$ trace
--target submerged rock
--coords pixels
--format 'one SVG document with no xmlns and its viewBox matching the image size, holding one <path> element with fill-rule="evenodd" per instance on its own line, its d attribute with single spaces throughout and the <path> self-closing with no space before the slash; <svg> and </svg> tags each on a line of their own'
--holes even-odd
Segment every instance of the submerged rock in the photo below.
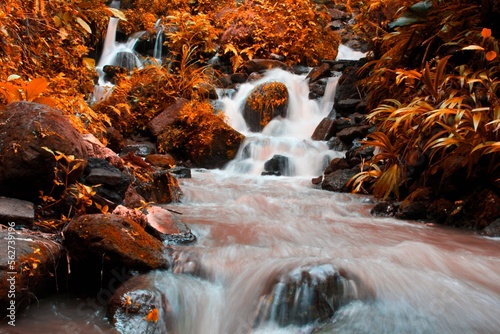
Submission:
<svg viewBox="0 0 500 334">
<path fill-rule="evenodd" d="M 309 323 L 327 321 L 343 305 L 359 297 L 357 293 L 357 282 L 347 277 L 346 273 L 339 272 L 331 265 L 326 264 L 315 266 L 298 268 L 278 278 L 276 283 L 272 286 L 271 290 L 264 293 L 260 298 L 255 321 L 255 327 L 265 322 L 272 321 L 281 326 L 296 325 L 304 325 Z"/>
<path fill-rule="evenodd" d="M 155 206 L 147 207 L 147 220 L 146 231 L 160 240 L 164 242 L 168 242 L 170 244 L 185 244 L 194 242 L 196 238 L 189 228 L 181 221 L 177 215 L 161 207 Z"/>
<path fill-rule="evenodd" d="M 289 157 L 284 156 L 276 154 L 272 158 L 265 162 L 264 167 L 264 172 L 262 172 L 262 175 L 291 176 L 295 175 L 293 164 Z"/>
</svg>

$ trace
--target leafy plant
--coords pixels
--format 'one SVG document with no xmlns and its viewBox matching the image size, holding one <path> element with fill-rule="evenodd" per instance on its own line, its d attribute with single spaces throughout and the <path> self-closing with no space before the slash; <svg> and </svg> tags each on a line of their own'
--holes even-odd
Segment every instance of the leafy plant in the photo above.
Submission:
<svg viewBox="0 0 500 334">
<path fill-rule="evenodd" d="M 98 212 L 107 213 L 108 209 L 108 205 L 101 205 L 93 200 L 96 193 L 95 188 L 100 185 L 88 186 L 74 180 L 74 174 L 83 167 L 83 161 L 71 155 L 67 155 L 61 152 L 54 151 L 46 147 L 41 148 L 53 155 L 56 162 L 54 169 L 53 187 L 47 195 L 40 190 L 41 212 L 47 212 L 52 209 L 59 211 L 69 205 L 68 213 L 65 215 L 61 215 L 62 220 L 54 221 L 46 220 L 37 225 L 46 227 L 55 227 L 55 228 L 66 221 L 68 217 L 93 212 L 97 209 Z"/>
<path fill-rule="evenodd" d="M 234 68 L 244 60 L 255 58 L 269 58 L 272 54 L 282 57 L 286 63 L 291 64 L 299 63 L 311 66 L 317 65 L 321 59 L 335 59 L 340 39 L 338 35 L 328 27 L 329 18 L 326 12 L 326 8 L 315 5 L 313 1 L 307 0 L 278 2 L 269 0 L 245 1 L 234 9 L 221 12 L 217 27 L 226 32 L 220 38 L 222 53 L 230 57 Z"/>
<path fill-rule="evenodd" d="M 181 97 L 191 100 L 203 100 L 211 89 L 214 78 L 209 66 L 200 66 L 198 62 L 193 60 L 194 48 L 184 45 L 179 59 L 170 61 L 163 67 L 152 65 L 133 72 L 130 76 L 124 75 L 119 76 L 117 83 L 108 99 L 92 107 L 96 112 L 108 116 L 115 127 L 124 134 L 131 134 L 135 131 L 142 131 L 146 129 L 147 123 L 159 113 L 172 104 L 176 99 Z"/>
<path fill-rule="evenodd" d="M 10 76 L 9 79 L 13 78 L 14 79 L 7 82 L 0 82 L 0 92 L 3 96 L 3 97 L 7 104 L 16 101 L 22 101 L 22 100 L 45 104 L 51 106 L 55 106 L 55 101 L 48 97 L 44 97 L 40 95 L 47 89 L 48 83 L 45 78 L 40 78 L 34 79 L 28 82 L 19 81 L 20 77 L 16 76 Z"/>
</svg>

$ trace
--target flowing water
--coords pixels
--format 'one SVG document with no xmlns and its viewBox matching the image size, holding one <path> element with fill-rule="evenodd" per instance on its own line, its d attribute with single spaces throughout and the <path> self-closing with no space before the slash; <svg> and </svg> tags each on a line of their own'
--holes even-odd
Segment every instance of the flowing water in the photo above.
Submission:
<svg viewBox="0 0 500 334">
<path fill-rule="evenodd" d="M 423 223 L 371 216 L 369 211 L 373 204 L 370 197 L 317 190 L 311 183 L 311 176 L 318 176 L 325 161 L 339 154 L 328 150 L 325 143 L 308 140 L 315 126 L 329 111 L 322 101 L 308 101 L 304 78 L 277 71 L 262 80 L 282 80 L 293 93 L 289 118 L 275 120 L 261 134 L 249 133 L 239 114 L 242 102 L 254 85 L 242 85 L 233 98 L 224 101 L 231 125 L 247 135 L 242 150 L 225 170 L 194 170 L 192 178 L 179 180 L 184 196 L 181 203 L 166 205 L 171 209 L 182 213 L 181 218 L 198 237 L 198 242 L 189 246 L 173 246 L 172 270 L 152 272 L 144 276 L 168 300 L 169 326 L 174 334 L 199 334 L 350 333 L 498 333 L 500 328 L 500 240 Z M 351 279 L 345 281 L 347 301 L 341 304 L 332 317 L 320 323 L 311 322 L 286 324 L 280 321 L 280 311 L 274 303 L 284 291 L 284 276 L 295 280 L 305 269 L 313 282 L 339 272 Z M 64 297 L 41 302 L 40 306 L 19 317 L 16 328 L 7 333 L 114 333 L 104 318 L 104 310 L 92 300 L 74 300 Z M 263 162 L 278 153 L 289 156 L 296 166 L 294 175 L 289 177 L 261 176 Z M 256 321 L 263 294 L 271 287 L 276 293 L 276 300 L 271 299 L 269 316 L 262 321 Z M 303 283 L 293 305 L 300 311 L 313 292 Z M 165 333 L 166 319 L 162 318 L 156 325 L 159 333 Z"/>
</svg>

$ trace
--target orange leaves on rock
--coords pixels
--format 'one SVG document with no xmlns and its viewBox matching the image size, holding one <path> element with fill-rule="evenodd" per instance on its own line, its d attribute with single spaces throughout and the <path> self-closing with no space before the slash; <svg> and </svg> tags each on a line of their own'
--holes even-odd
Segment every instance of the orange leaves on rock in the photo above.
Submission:
<svg viewBox="0 0 500 334">
<path fill-rule="evenodd" d="M 485 38 L 491 37 L 492 33 L 491 29 L 485 28 L 483 28 L 481 32 L 481 36 Z"/>
<path fill-rule="evenodd" d="M 153 307 L 148 313 L 146 317 L 146 320 L 149 322 L 157 322 L 159 318 L 159 312 L 157 308 Z"/>
</svg>

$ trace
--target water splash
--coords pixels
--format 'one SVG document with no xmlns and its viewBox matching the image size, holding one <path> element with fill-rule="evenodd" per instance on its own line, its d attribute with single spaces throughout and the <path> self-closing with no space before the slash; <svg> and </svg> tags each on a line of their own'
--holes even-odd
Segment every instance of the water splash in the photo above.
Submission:
<svg viewBox="0 0 500 334">
<path fill-rule="evenodd" d="M 331 159 L 339 154 L 329 150 L 325 142 L 310 140 L 312 134 L 319 123 L 329 112 L 328 108 L 333 106 L 333 98 L 335 91 L 336 79 L 332 80 L 328 86 L 325 96 L 319 101 L 309 99 L 309 85 L 305 75 L 298 75 L 279 69 L 274 69 L 267 72 L 264 77 L 257 81 L 241 85 L 235 96 L 223 98 L 224 112 L 228 119 L 228 123 L 238 131 L 247 135 L 235 159 L 226 166 L 225 170 L 229 172 L 254 174 L 259 175 L 265 170 L 264 166 L 266 162 L 274 156 L 280 155 L 288 158 L 296 175 L 309 176 L 316 176 L 321 173 Z M 243 117 L 242 113 L 246 99 L 255 87 L 270 81 L 277 81 L 283 83 L 287 87 L 289 95 L 288 113 L 286 118 L 277 117 L 270 121 L 261 133 L 250 132 Z"/>
</svg>

